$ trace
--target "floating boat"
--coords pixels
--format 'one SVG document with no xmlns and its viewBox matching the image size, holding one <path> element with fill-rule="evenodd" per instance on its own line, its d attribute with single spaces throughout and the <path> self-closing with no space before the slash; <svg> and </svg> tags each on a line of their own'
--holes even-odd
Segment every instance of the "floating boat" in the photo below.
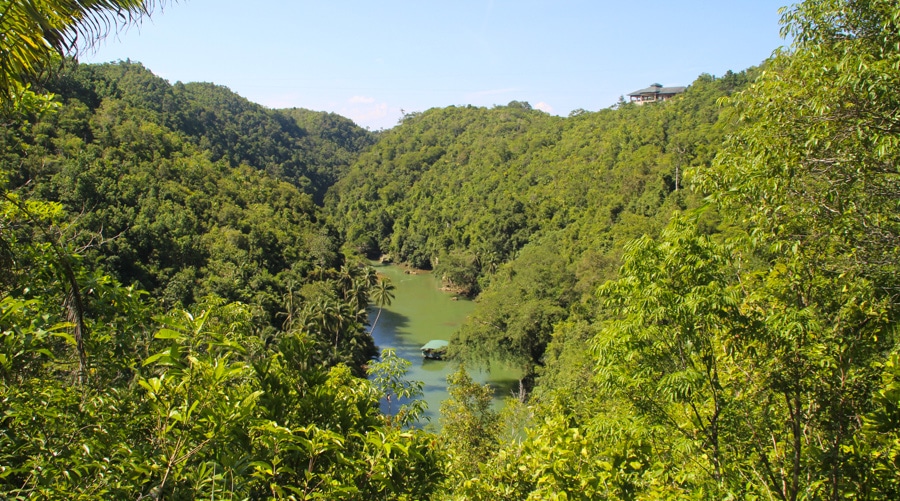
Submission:
<svg viewBox="0 0 900 501">
<path fill-rule="evenodd" d="M 432 359 L 441 360 L 445 355 L 449 344 L 448 341 L 442 340 L 431 340 L 420 348 L 425 359 Z"/>
</svg>

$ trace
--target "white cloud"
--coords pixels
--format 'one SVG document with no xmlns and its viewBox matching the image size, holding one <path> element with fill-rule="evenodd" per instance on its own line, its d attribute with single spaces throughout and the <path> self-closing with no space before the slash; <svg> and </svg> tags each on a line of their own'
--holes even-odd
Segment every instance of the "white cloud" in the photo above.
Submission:
<svg viewBox="0 0 900 501">
<path fill-rule="evenodd" d="M 355 104 L 370 104 L 375 102 L 375 98 L 372 97 L 360 96 L 357 95 L 350 98 L 348 102 Z"/>
<path fill-rule="evenodd" d="M 541 101 L 534 105 L 533 108 L 543 111 L 547 113 L 553 113 L 553 107 L 548 104 L 548 103 Z"/>
</svg>

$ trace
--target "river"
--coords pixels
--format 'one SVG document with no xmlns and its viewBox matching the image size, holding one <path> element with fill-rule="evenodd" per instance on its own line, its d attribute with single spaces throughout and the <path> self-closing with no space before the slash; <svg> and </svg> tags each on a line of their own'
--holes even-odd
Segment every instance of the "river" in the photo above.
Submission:
<svg viewBox="0 0 900 501">
<path fill-rule="evenodd" d="M 430 421 L 430 425 L 424 421 L 421 425 L 439 427 L 440 403 L 448 397 L 446 377 L 457 368 L 456 362 L 424 359 L 420 350 L 421 346 L 433 339 L 449 340 L 474 307 L 474 302 L 463 298 L 454 301 L 454 295 L 440 290 L 439 280 L 429 272 L 406 273 L 405 269 L 398 266 L 372 263 L 377 272 L 389 278 L 395 287 L 392 304 L 384 308 L 372 334 L 376 344 L 380 349 L 393 348 L 397 355 L 413 363 L 406 379 L 424 382 L 424 399 L 428 406 L 426 416 Z M 511 391 L 518 389 L 519 371 L 494 363 L 489 371 L 470 370 L 471 377 L 483 384 L 488 383 L 494 388 L 495 404 L 499 405 L 502 398 L 510 395 Z M 375 319 L 377 308 L 373 308 L 370 317 L 370 322 Z"/>
</svg>

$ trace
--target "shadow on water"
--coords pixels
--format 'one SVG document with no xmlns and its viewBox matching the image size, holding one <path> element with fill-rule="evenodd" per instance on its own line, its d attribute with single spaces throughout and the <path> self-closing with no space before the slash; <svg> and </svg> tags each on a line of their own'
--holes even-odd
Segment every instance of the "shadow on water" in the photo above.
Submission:
<svg viewBox="0 0 900 501">
<path fill-rule="evenodd" d="M 379 352 L 384 349 L 393 348 L 399 354 L 402 347 L 398 346 L 395 340 L 376 335 L 384 331 L 398 331 L 405 330 L 409 325 L 409 318 L 404 315 L 388 309 L 384 308 L 381 313 L 377 323 L 374 327 L 373 337 L 379 350 Z M 371 316 L 372 322 L 378 314 L 378 310 L 376 308 Z M 382 346 L 380 339 L 390 341 L 390 345 Z"/>
<path fill-rule="evenodd" d="M 519 395 L 520 389 L 520 379 L 516 378 L 491 378 L 487 383 L 493 389 L 495 398 L 501 398 L 511 397 L 515 398 Z"/>
<path fill-rule="evenodd" d="M 419 367 L 420 370 L 430 372 L 446 372 L 448 362 L 443 360 L 428 359 L 424 357 L 419 357 L 421 360 Z"/>
</svg>

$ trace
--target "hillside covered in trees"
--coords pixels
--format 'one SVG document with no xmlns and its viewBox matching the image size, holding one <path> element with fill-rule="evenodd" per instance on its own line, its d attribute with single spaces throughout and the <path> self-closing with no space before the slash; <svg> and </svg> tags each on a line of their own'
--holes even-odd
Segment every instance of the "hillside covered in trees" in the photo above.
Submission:
<svg viewBox="0 0 900 501">
<path fill-rule="evenodd" d="M 406 115 L 395 128 L 374 134 L 337 115 L 298 109 L 268 110 L 214 84 L 167 82 L 136 62 L 84 66 L 61 58 L 71 36 L 91 36 L 96 23 L 127 23 L 144 13 L 144 1 L 9 3 L 0 42 L 2 97 L 0 243 L 0 499 L 677 499 L 884 500 L 900 498 L 900 354 L 897 343 L 900 238 L 900 6 L 885 0 L 809 0 L 784 11 L 783 31 L 790 44 L 759 67 L 718 77 L 702 75 L 670 102 L 553 116 L 516 101 L 492 108 L 448 107 Z M 366 263 L 381 256 L 438 274 L 447 287 L 476 299 L 475 311 L 450 343 L 459 370 L 450 377 L 439 432 L 419 421 L 422 385 L 403 377 L 409 363 L 373 345 L 368 313 L 392 301 L 391 284 Z M 523 369 L 523 393 L 498 412 L 492 409 L 490 388 L 473 382 L 466 370 L 498 357 Z M 401 406 L 389 416 L 379 409 L 385 398 Z M 19 44 L 29 36 L 42 37 L 43 44 Z"/>
<path fill-rule="evenodd" d="M 617 273 L 624 244 L 644 234 L 657 235 L 674 211 L 699 206 L 701 198 L 683 186 L 683 172 L 693 167 L 709 166 L 729 127 L 718 121 L 720 110 L 715 101 L 747 85 L 748 73 L 728 74 L 724 77 L 700 76 L 683 98 L 663 106 L 622 105 L 594 113 L 580 112 L 569 118 L 555 117 L 516 102 L 490 109 L 472 107 L 435 109 L 405 118 L 401 126 L 386 132 L 329 194 L 329 208 L 352 248 L 373 257 L 383 254 L 421 268 L 434 268 L 450 287 L 470 295 L 480 294 L 478 309 L 454 344 L 460 355 L 482 358 L 502 356 L 530 370 L 540 363 L 554 324 L 568 316 L 568 309 L 593 295 L 596 286 Z"/>
</svg>

